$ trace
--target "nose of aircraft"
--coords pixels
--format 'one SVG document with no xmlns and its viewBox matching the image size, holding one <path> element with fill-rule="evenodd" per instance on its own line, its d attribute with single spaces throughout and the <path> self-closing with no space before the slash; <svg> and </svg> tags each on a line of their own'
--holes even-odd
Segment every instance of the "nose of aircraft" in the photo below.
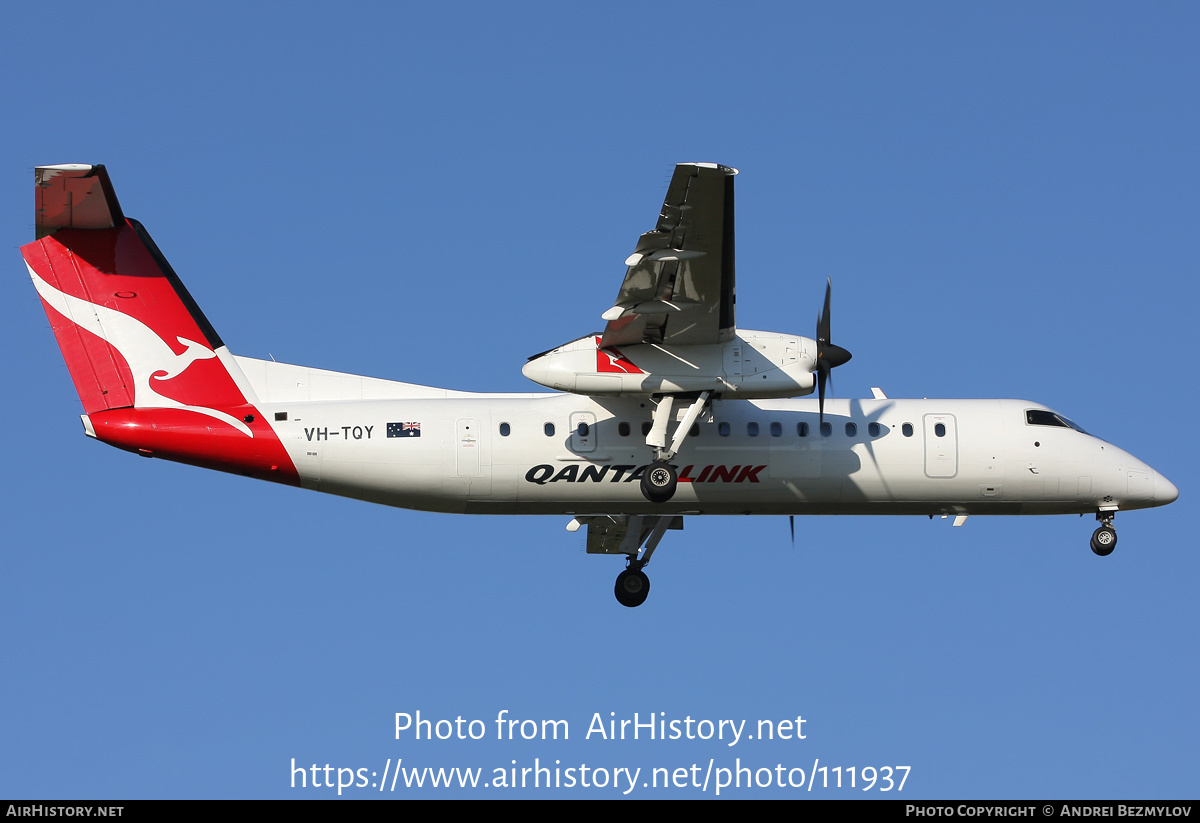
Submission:
<svg viewBox="0 0 1200 823">
<path fill-rule="evenodd" d="M 1154 482 L 1154 500 L 1156 505 L 1165 505 L 1175 501 L 1178 497 L 1178 491 L 1177 487 L 1161 474 L 1156 471 L 1153 472 Z"/>
</svg>

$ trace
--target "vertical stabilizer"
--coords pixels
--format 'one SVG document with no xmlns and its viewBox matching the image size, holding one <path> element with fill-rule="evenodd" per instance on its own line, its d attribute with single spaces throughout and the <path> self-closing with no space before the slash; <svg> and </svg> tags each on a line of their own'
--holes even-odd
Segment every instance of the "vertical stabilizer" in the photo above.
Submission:
<svg viewBox="0 0 1200 823">
<path fill-rule="evenodd" d="M 274 432 L 254 407 L 255 399 L 238 365 L 141 224 L 124 216 L 103 166 L 70 165 L 39 167 L 36 172 L 37 241 L 22 247 L 22 253 L 88 417 L 85 428 L 103 441 L 145 454 L 280 479 L 279 471 L 296 472 Z"/>
</svg>

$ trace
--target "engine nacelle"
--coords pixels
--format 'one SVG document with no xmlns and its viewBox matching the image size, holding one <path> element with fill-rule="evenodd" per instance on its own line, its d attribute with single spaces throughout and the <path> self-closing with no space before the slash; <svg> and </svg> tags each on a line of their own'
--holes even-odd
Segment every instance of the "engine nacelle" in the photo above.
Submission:
<svg viewBox="0 0 1200 823">
<path fill-rule="evenodd" d="M 802 396 L 813 393 L 817 347 L 814 340 L 796 335 L 740 330 L 734 339 L 721 344 L 676 346 L 644 343 L 613 348 L 599 348 L 600 335 L 589 335 L 534 357 L 522 369 L 524 376 L 551 389 L 588 395 L 643 395 L 708 391 L 728 397 L 751 398 L 776 398 Z"/>
</svg>

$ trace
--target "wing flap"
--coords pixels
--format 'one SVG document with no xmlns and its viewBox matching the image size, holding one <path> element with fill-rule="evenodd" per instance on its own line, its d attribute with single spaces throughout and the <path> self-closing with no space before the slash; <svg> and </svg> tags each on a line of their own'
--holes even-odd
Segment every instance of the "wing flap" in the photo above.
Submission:
<svg viewBox="0 0 1200 823">
<path fill-rule="evenodd" d="M 601 346 L 629 345 L 644 342 L 692 345 L 719 343 L 731 339 L 735 331 L 734 202 L 733 177 L 737 170 L 713 164 L 677 164 L 655 229 L 642 235 L 633 253 L 627 260 L 628 270 L 613 308 L 604 317 L 610 318 Z"/>
<path fill-rule="evenodd" d="M 683 530 L 683 517 L 678 515 L 648 516 L 608 515 L 610 516 L 577 517 L 576 520 L 587 525 L 586 552 L 590 554 L 635 554 L 654 530 L 660 521 L 665 518 L 669 521 L 666 528 L 672 530 Z"/>
</svg>

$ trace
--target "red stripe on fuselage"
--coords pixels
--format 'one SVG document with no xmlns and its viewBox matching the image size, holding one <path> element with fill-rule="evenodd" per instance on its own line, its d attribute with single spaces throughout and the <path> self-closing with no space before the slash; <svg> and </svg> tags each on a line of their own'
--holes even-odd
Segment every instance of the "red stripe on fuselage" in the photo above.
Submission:
<svg viewBox="0 0 1200 823">
<path fill-rule="evenodd" d="M 299 476 L 294 464 L 275 433 L 254 407 L 248 404 L 240 407 L 222 409 L 247 423 L 254 436 L 250 437 L 222 422 L 192 411 L 177 409 L 117 409 L 88 415 L 97 439 L 119 448 L 140 454 L 292 485 L 300 485 Z"/>
</svg>

